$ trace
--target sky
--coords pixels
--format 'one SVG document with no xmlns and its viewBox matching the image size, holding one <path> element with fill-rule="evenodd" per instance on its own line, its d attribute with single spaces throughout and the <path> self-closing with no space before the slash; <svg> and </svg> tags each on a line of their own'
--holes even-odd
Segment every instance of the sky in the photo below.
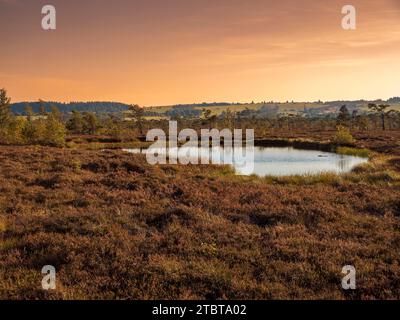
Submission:
<svg viewBox="0 0 400 320">
<path fill-rule="evenodd" d="M 389 98 L 400 94 L 400 0 L 196 0 L 45 0 L 0 0 L 0 87 L 5 87 L 14 102 L 43 100 L 52 101 L 116 101 L 146 106 L 218 101 L 237 102 L 262 101 L 303 101 Z M 41 28 L 42 6 L 50 4 L 56 8 L 57 30 L 46 31 Z M 342 6 L 352 4 L 357 10 L 357 30 L 342 29 Z"/>
</svg>

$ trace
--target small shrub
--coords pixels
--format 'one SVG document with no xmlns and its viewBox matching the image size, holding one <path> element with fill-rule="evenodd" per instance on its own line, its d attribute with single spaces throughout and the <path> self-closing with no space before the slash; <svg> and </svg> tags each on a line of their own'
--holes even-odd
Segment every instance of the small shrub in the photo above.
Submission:
<svg viewBox="0 0 400 320">
<path fill-rule="evenodd" d="M 46 123 L 46 127 L 43 144 L 58 147 L 64 146 L 65 142 L 66 130 L 62 122 L 55 118 L 56 117 L 51 117 L 49 116 Z"/>
<path fill-rule="evenodd" d="M 332 143 L 336 145 L 352 145 L 356 142 L 351 134 L 349 129 L 343 126 L 339 126 L 337 127 L 337 131 L 336 133 L 331 140 Z"/>
</svg>

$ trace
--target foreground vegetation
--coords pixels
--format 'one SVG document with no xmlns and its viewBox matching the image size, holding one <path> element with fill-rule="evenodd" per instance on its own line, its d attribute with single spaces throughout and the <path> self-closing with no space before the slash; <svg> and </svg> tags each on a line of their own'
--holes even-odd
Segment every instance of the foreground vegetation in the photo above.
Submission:
<svg viewBox="0 0 400 320">
<path fill-rule="evenodd" d="M 209 166 L 149 166 L 142 155 L 125 154 L 121 151 L 107 151 L 42 147 L 0 147 L 0 190 L 0 298 L 25 299 L 127 299 L 290 299 L 294 298 L 373 299 L 400 298 L 400 185 L 400 150 L 387 148 L 384 155 L 375 155 L 371 163 L 346 176 L 326 176 L 280 180 L 235 177 L 230 170 Z M 357 268 L 357 291 L 343 291 L 340 284 L 342 267 L 349 263 Z M 41 289 L 41 267 L 50 264 L 57 268 L 57 290 L 47 292 Z M 365 144 L 371 149 L 380 148 L 378 139 Z"/>
</svg>

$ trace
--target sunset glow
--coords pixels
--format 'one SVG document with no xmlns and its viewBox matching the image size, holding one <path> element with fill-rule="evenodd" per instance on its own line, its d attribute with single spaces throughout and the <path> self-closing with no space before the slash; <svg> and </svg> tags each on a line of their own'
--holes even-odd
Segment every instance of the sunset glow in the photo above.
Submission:
<svg viewBox="0 0 400 320">
<path fill-rule="evenodd" d="M 294 100 L 299 101 L 388 98 L 399 94 L 400 72 L 400 2 L 392 0 L 352 0 L 357 10 L 357 31 L 345 31 L 341 26 L 343 1 L 282 0 L 278 2 L 270 0 L 163 0 L 69 1 L 51 0 L 57 11 L 57 30 L 45 31 L 41 29 L 41 8 L 47 1 L 0 0 L 0 31 L 2 42 L 1 50 L 0 87 L 6 87 L 14 102 L 39 99 L 60 101 L 95 100 L 117 101 L 145 105 L 156 105 L 210 101 L 254 101 L 272 100 L 279 101 Z"/>
</svg>

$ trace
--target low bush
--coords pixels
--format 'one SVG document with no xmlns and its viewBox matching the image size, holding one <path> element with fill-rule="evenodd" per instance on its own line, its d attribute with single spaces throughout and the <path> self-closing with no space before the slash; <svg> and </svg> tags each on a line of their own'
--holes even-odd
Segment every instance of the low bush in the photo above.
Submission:
<svg viewBox="0 0 400 320">
<path fill-rule="evenodd" d="M 336 134 L 332 137 L 331 142 L 336 145 L 343 146 L 350 146 L 354 145 L 355 141 L 350 131 L 347 127 L 341 126 L 339 126 L 338 125 Z"/>
</svg>

